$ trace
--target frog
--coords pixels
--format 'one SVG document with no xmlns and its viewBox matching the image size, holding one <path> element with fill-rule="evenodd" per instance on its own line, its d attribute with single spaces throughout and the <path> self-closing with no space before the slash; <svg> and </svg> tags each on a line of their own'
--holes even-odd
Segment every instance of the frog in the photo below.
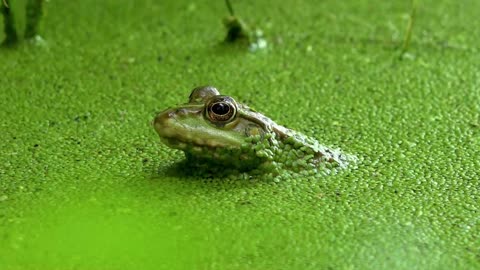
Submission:
<svg viewBox="0 0 480 270">
<path fill-rule="evenodd" d="M 183 151 L 188 164 L 198 166 L 214 166 L 222 168 L 234 168 L 241 171 L 261 170 L 275 172 L 286 169 L 297 172 L 322 169 L 329 172 L 347 167 L 354 159 L 352 155 L 348 155 L 337 149 L 333 149 L 322 145 L 315 139 L 276 123 L 272 119 L 227 95 L 220 94 L 219 90 L 213 86 L 200 86 L 192 89 L 187 103 L 168 108 L 158 113 L 152 123 L 155 130 L 164 144 L 169 147 Z"/>
</svg>

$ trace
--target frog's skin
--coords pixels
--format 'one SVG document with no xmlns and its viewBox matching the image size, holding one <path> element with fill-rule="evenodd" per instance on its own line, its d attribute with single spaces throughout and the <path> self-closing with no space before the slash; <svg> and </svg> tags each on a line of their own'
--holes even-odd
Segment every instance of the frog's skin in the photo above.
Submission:
<svg viewBox="0 0 480 270">
<path fill-rule="evenodd" d="M 26 40 L 32 40 L 34 41 L 42 39 L 38 35 L 38 27 L 40 20 L 43 15 L 43 5 L 45 0 L 27 0 L 26 9 L 26 22 L 24 36 Z M 5 39 L 2 44 L 6 46 L 11 46 L 17 44 L 19 39 L 15 25 L 14 15 L 12 9 L 11 0 L 0 0 L 0 11 L 4 18 L 4 25 Z"/>
<path fill-rule="evenodd" d="M 184 151 L 190 164 L 213 164 L 244 170 L 248 170 L 259 167 L 266 168 L 276 168 L 280 167 L 295 171 L 301 171 L 321 167 L 328 169 L 335 167 L 345 167 L 350 158 L 337 150 L 333 150 L 321 145 L 315 140 L 299 133 L 277 124 L 269 118 L 243 104 L 237 102 L 230 96 L 221 95 L 217 89 L 211 86 L 204 86 L 193 89 L 189 98 L 189 102 L 160 112 L 153 121 L 154 128 L 164 143 L 169 146 Z"/>
</svg>

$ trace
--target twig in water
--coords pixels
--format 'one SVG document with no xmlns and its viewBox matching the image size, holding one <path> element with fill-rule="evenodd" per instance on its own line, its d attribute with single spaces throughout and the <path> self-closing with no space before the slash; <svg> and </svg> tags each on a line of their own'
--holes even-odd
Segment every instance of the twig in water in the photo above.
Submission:
<svg viewBox="0 0 480 270">
<path fill-rule="evenodd" d="M 411 10 L 409 19 L 402 48 L 401 53 L 400 55 L 403 56 L 407 51 L 409 47 L 412 35 L 413 27 L 415 20 L 416 16 L 417 4 L 417 0 L 411 0 Z"/>
</svg>

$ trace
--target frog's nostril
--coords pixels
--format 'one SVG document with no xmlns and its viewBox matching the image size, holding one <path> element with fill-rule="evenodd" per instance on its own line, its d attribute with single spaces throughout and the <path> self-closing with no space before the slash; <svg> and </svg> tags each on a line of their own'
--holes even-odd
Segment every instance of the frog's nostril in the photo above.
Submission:
<svg viewBox="0 0 480 270">
<path fill-rule="evenodd" d="M 179 115 L 186 115 L 188 112 L 189 111 L 183 108 L 179 108 L 181 109 L 176 109 L 175 113 L 172 112 L 171 114 L 173 114 L 170 116 L 176 115 L 174 114 Z"/>
</svg>

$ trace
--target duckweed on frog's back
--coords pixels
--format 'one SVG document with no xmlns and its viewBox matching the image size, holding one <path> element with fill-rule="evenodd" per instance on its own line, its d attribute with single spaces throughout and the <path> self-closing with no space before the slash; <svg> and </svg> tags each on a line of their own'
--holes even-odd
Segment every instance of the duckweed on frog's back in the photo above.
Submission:
<svg viewBox="0 0 480 270">
<path fill-rule="evenodd" d="M 167 109 L 157 115 L 153 123 L 155 129 L 164 143 L 170 147 L 184 151 L 189 165 L 196 166 L 209 166 L 246 171 L 252 170 L 277 173 L 281 170 L 287 170 L 300 173 L 307 171 L 321 172 L 327 174 L 345 167 L 355 159 L 351 156 L 346 155 L 337 150 L 330 149 L 320 144 L 314 139 L 277 124 L 269 118 L 243 104 L 237 102 L 230 96 L 221 95 L 217 89 L 211 86 L 193 88 L 189 98 L 189 102 L 172 108 Z"/>
</svg>

